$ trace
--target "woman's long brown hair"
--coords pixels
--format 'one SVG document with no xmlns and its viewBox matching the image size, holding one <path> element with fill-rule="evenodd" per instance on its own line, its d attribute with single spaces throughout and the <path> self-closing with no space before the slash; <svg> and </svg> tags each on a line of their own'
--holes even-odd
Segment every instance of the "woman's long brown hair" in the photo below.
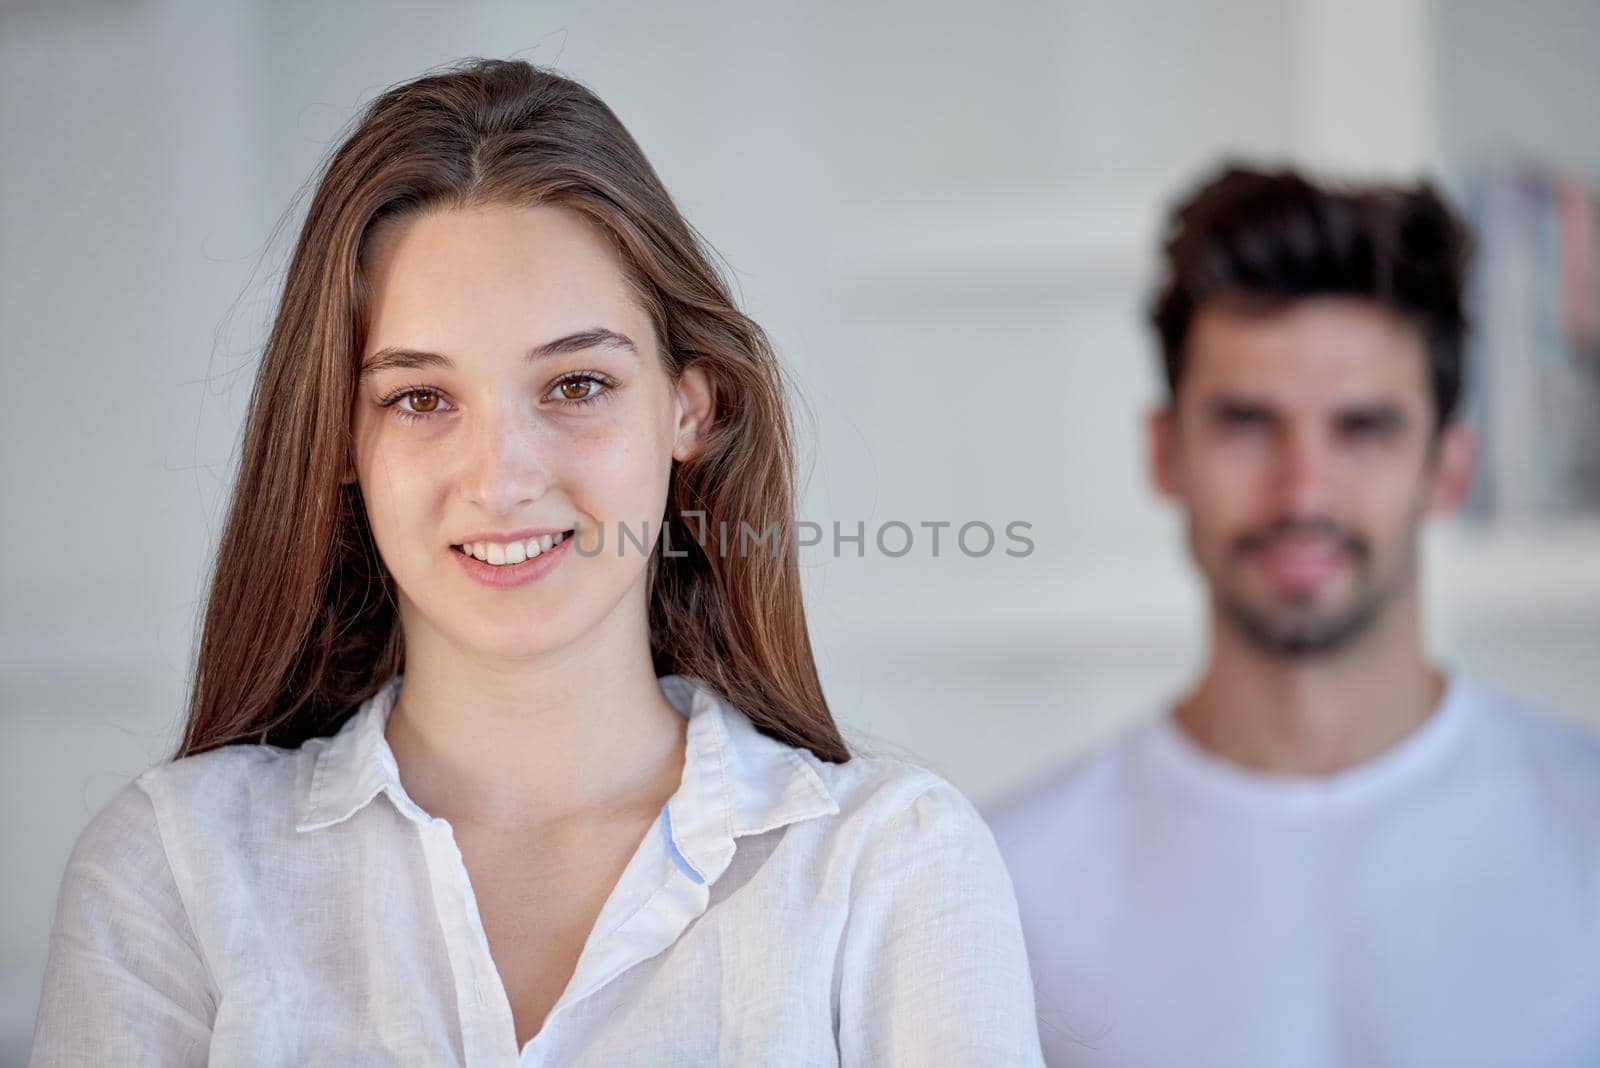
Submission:
<svg viewBox="0 0 1600 1068">
<path fill-rule="evenodd" d="M 353 131 L 328 159 L 298 238 L 250 401 L 239 468 L 206 599 L 183 738 L 174 759 L 239 742 L 293 747 L 336 730 L 404 664 L 404 643 L 390 575 L 377 553 L 357 483 L 346 480 L 359 357 L 367 322 L 363 260 L 373 227 L 420 212 L 489 204 L 557 204 L 579 212 L 609 236 L 656 329 L 662 360 L 674 378 L 692 363 L 707 370 L 716 394 L 717 416 L 698 456 L 673 466 L 665 526 L 674 552 L 664 556 L 659 541 L 650 564 L 649 620 L 656 672 L 699 678 L 730 700 L 763 732 L 832 762 L 851 757 L 824 699 L 805 623 L 794 540 L 795 476 L 784 376 L 763 331 L 737 309 L 703 242 L 680 214 L 638 145 L 610 109 L 582 85 L 521 61 L 469 59 L 390 89 L 366 106 Z M 758 533 L 777 529 L 778 540 L 748 552 L 708 552 L 695 535 L 742 522 Z"/>
</svg>

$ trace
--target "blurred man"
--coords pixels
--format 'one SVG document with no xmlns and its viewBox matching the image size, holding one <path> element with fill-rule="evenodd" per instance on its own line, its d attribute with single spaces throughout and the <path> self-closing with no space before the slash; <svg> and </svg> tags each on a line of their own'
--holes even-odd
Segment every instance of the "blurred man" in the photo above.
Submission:
<svg viewBox="0 0 1600 1068">
<path fill-rule="evenodd" d="M 1455 418 L 1462 381 L 1464 228 L 1431 188 L 1326 189 L 1294 174 L 1228 169 L 1176 211 L 1165 250 L 1167 274 L 1152 313 L 1162 347 L 1170 398 L 1148 425 L 1153 481 L 1186 515 L 1190 550 L 1210 592 L 1208 664 L 1191 692 L 1105 749 L 991 813 L 1021 903 L 1048 1059 L 1055 1065 L 1600 1065 L 1600 738 L 1507 700 L 1428 660 L 1419 619 L 1418 538 L 1424 516 L 1454 508 L 1470 485 L 1474 439 Z"/>
</svg>

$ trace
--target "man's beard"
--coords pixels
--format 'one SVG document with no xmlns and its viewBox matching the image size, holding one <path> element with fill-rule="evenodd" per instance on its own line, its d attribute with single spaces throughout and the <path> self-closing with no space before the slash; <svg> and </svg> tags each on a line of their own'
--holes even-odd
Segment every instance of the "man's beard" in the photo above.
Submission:
<svg viewBox="0 0 1600 1068">
<path fill-rule="evenodd" d="M 1328 610 L 1317 610 L 1313 593 L 1283 598 L 1277 604 L 1265 607 L 1247 601 L 1225 583 L 1218 584 L 1216 599 L 1222 614 L 1246 640 L 1263 653 L 1281 658 L 1307 658 L 1330 655 L 1345 648 L 1370 631 L 1404 587 L 1411 570 L 1412 552 L 1408 543 L 1389 569 L 1379 573 L 1370 543 L 1365 538 L 1328 520 L 1284 520 L 1238 537 L 1231 547 L 1227 566 L 1230 572 L 1234 564 L 1283 537 L 1312 534 L 1332 538 L 1355 569 L 1355 589 L 1347 603 Z"/>
</svg>

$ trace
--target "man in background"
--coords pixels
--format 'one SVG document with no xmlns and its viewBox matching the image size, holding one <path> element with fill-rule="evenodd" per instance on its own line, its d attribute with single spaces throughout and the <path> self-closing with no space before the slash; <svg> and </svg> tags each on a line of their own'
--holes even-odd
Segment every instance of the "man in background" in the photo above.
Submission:
<svg viewBox="0 0 1600 1068">
<path fill-rule="evenodd" d="M 1455 419 L 1461 388 L 1467 230 L 1432 188 L 1329 188 L 1298 175 L 1228 168 L 1175 211 L 1165 249 L 1166 275 L 1153 309 L 1170 395 L 1148 424 L 1153 481 L 1186 515 L 1190 550 L 1209 590 L 1209 660 L 1191 691 L 1105 748 L 989 813 L 1022 906 L 1047 1058 L 1054 1065 L 1600 1065 L 1600 738 L 1495 694 L 1427 657 L 1420 619 L 1418 540 L 1425 516 L 1454 509 L 1469 488 L 1475 452 L 1471 432 Z"/>
</svg>

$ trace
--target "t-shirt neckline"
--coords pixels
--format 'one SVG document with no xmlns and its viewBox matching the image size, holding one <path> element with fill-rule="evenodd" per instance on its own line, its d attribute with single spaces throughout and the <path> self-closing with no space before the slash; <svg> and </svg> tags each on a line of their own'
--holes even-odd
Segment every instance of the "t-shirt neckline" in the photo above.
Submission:
<svg viewBox="0 0 1600 1068">
<path fill-rule="evenodd" d="M 1417 728 L 1387 749 L 1358 765 L 1327 775 L 1270 772 L 1247 767 L 1209 751 L 1192 739 L 1177 721 L 1175 707 L 1169 705 L 1155 720 L 1150 736 L 1151 754 L 1160 775 L 1233 805 L 1256 809 L 1268 816 L 1289 817 L 1344 810 L 1391 794 L 1422 778 L 1450 754 L 1470 717 L 1469 685 L 1457 671 L 1446 672 L 1444 691 L 1431 714 Z"/>
</svg>

